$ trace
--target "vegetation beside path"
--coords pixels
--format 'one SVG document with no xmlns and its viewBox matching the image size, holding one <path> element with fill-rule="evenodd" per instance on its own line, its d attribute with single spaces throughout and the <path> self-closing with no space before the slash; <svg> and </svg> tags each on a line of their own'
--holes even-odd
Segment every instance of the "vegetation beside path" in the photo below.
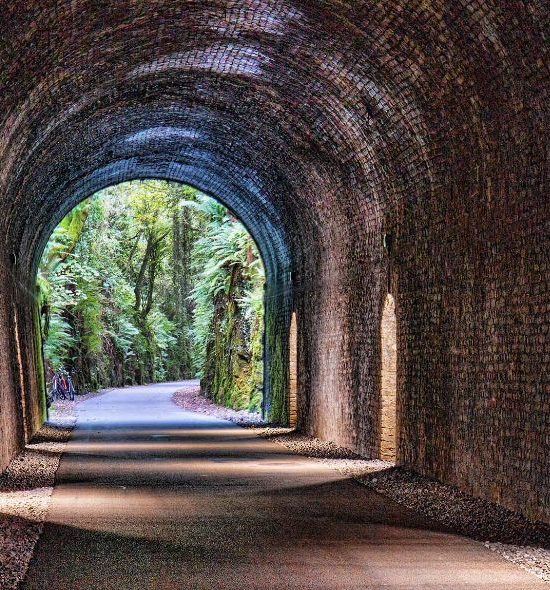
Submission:
<svg viewBox="0 0 550 590">
<path fill-rule="evenodd" d="M 218 403 L 235 408 L 256 411 L 260 409 L 263 374 L 262 357 L 264 268 L 256 247 L 249 233 L 225 207 L 189 186 L 157 180 L 127 182 L 105 189 L 75 207 L 55 229 L 44 251 L 37 278 L 43 349 L 48 373 L 63 368 L 71 372 L 80 391 L 166 381 L 173 381 L 199 377 L 205 393 Z"/>
</svg>

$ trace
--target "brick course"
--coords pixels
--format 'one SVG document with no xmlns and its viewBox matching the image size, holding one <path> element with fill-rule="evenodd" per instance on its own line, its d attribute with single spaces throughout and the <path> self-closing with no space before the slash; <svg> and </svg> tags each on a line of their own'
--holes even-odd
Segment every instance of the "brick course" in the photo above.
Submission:
<svg viewBox="0 0 550 590">
<path fill-rule="evenodd" d="M 23 412 L 29 433 L 40 423 L 31 314 L 33 272 L 51 229 L 73 205 L 99 188 L 131 178 L 160 177 L 188 182 L 220 198 L 244 221 L 260 245 L 269 273 L 268 297 L 275 326 L 270 346 L 287 354 L 291 304 L 298 314 L 298 424 L 309 432 L 372 456 L 380 454 L 380 319 L 388 290 L 395 298 L 399 326 L 397 392 L 399 427 L 397 462 L 550 523 L 550 209 L 548 193 L 549 82 L 548 5 L 542 0 L 437 0 L 313 1 L 263 0 L 155 1 L 29 0 L 23 3 L 0 1 L 0 468 L 22 444 Z M 393 247 L 384 249 L 382 235 L 393 235 Z"/>
<path fill-rule="evenodd" d="M 381 323 L 381 366 L 380 399 L 380 458 L 389 461 L 396 461 L 397 443 L 396 437 L 397 431 L 397 418 L 396 414 L 397 398 L 397 327 L 395 305 L 393 297 L 389 293 L 384 304 Z"/>
</svg>

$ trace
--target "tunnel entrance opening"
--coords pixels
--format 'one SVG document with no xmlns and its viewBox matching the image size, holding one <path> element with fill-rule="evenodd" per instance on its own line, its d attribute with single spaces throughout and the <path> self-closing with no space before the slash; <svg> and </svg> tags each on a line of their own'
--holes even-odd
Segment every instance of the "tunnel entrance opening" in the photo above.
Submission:
<svg viewBox="0 0 550 590">
<path fill-rule="evenodd" d="M 397 324 L 394 298 L 388 293 L 384 304 L 381 322 L 381 373 L 380 396 L 380 458 L 387 461 L 395 462 L 397 451 L 397 416 L 396 412 L 397 398 Z"/>
<path fill-rule="evenodd" d="M 388 290 L 399 289 L 399 464 L 529 516 L 550 521 L 548 390 L 550 357 L 547 353 L 550 293 L 547 101 L 549 92 L 547 23 L 548 2 L 404 2 L 273 1 L 229 2 L 60 2 L 32 0 L 24 3 L 2 3 L 0 183 L 2 197 L 0 267 L 0 465 L 3 469 L 40 425 L 44 409 L 38 402 L 34 271 L 50 231 L 77 202 L 107 186 L 132 179 L 157 177 L 189 183 L 229 205 L 254 235 L 267 266 L 264 410 L 276 422 L 288 420 L 288 352 L 291 309 L 299 310 L 300 425 L 305 431 L 369 456 L 380 453 L 380 308 Z M 483 399 L 495 396 L 500 403 L 488 409 Z"/>
<path fill-rule="evenodd" d="M 217 404 L 258 413 L 263 405 L 264 325 L 264 284 L 266 277 L 263 260 L 255 241 L 236 215 L 219 202 L 190 186 L 158 179 L 145 179 L 113 185 L 82 201 L 67 214 L 53 231 L 42 255 L 37 274 L 40 334 L 47 385 L 50 390 L 56 373 L 71 372 L 77 391 L 195 378 L 200 376 L 202 392 Z"/>
</svg>

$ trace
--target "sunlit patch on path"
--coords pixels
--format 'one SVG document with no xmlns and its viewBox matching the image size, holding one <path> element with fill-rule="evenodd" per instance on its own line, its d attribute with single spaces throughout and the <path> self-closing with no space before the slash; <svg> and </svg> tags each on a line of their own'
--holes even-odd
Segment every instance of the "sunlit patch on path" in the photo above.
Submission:
<svg viewBox="0 0 550 590">
<path fill-rule="evenodd" d="M 449 533 L 446 528 L 395 503 L 361 485 L 329 465 L 289 451 L 252 431 L 213 417 L 185 412 L 171 401 L 179 383 L 115 390 L 81 405 L 77 424 L 60 466 L 48 518 L 25 582 L 25 589 L 110 588 L 185 588 L 302 589 L 427 588 L 528 590 L 545 587 L 537 579 L 473 541 Z"/>
</svg>

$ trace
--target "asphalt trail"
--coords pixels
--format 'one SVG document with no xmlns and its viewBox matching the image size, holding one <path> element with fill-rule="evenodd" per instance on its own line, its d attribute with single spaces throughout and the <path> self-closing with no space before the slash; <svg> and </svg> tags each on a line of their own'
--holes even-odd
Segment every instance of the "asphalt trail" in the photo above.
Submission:
<svg viewBox="0 0 550 590">
<path fill-rule="evenodd" d="M 175 383 L 116 390 L 80 405 L 78 422 L 62 459 L 44 533 L 37 546 L 23 587 L 28 590 L 235 589 L 279 590 L 296 589 L 454 589 L 544 590 L 548 586 L 475 542 L 451 534 L 318 462 L 285 452 L 284 448 L 225 421 L 183 411 L 170 402 L 172 393 L 184 384 Z"/>
</svg>

